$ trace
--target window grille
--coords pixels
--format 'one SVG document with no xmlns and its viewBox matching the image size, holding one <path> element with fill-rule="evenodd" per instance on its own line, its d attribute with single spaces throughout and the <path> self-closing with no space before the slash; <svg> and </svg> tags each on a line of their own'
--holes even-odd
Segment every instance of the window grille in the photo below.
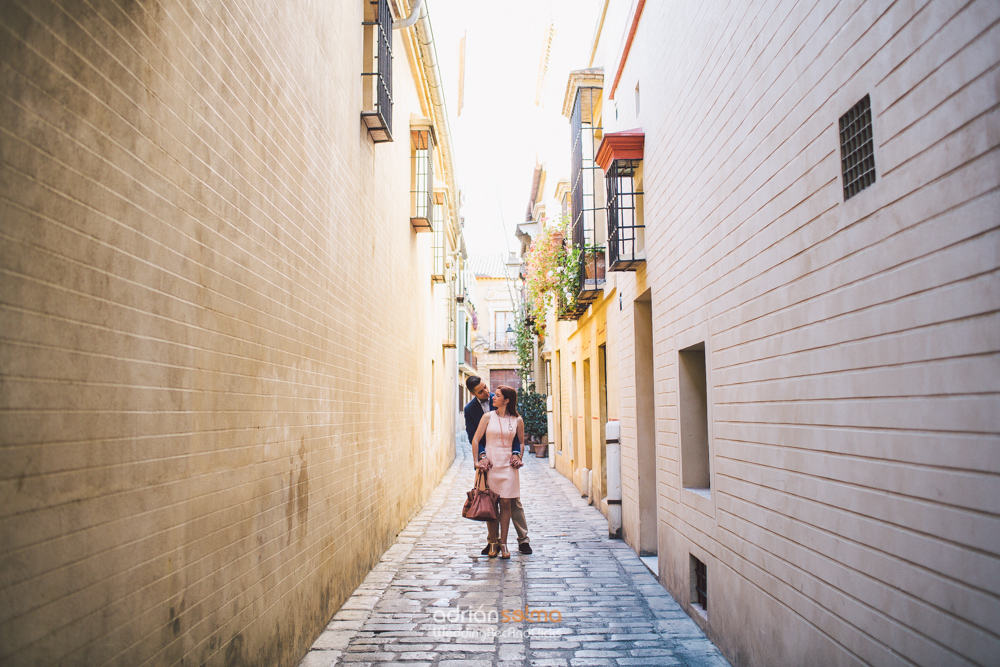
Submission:
<svg viewBox="0 0 1000 667">
<path fill-rule="evenodd" d="M 496 350 L 510 350 L 515 349 L 513 329 L 515 322 L 513 311 L 495 311 L 492 334 L 491 349 Z"/>
<path fill-rule="evenodd" d="M 866 96 L 839 119 L 844 200 L 848 199 L 874 183 L 876 179 L 872 125 L 872 118 L 869 95 Z"/>
<path fill-rule="evenodd" d="M 430 129 L 417 129 L 411 131 L 411 224 L 416 232 L 432 232 L 432 223 L 434 202 L 433 181 L 433 137 Z"/>
<path fill-rule="evenodd" d="M 582 316 L 589 303 L 595 300 L 602 294 L 605 281 L 605 249 L 597 235 L 599 229 L 603 227 L 605 213 L 602 171 L 595 159 L 602 135 L 600 124 L 600 110 L 602 89 L 598 87 L 581 87 L 577 91 L 571 118 L 572 162 L 572 186 L 571 203 L 572 225 L 572 242 L 582 251 L 579 270 L 580 289 L 575 310 Z"/>
<path fill-rule="evenodd" d="M 694 598 L 693 602 L 698 605 L 707 613 L 707 568 L 704 563 L 692 555 L 690 560 L 692 561 Z"/>
<path fill-rule="evenodd" d="M 362 112 L 362 119 L 370 135 L 375 143 L 392 142 L 392 19 L 389 9 L 388 0 L 370 0 L 366 11 L 365 30 L 365 61 L 371 64 L 371 71 L 363 72 L 364 88 L 366 107 Z"/>
<path fill-rule="evenodd" d="M 434 206 L 432 247 L 433 256 L 432 281 L 437 283 L 444 282 L 445 278 L 444 272 L 445 268 L 444 245 L 445 224 L 447 204 L 447 196 L 445 192 L 439 191 L 434 193 Z"/>
<path fill-rule="evenodd" d="M 456 276 L 454 274 L 446 281 L 448 288 L 448 292 L 445 298 L 444 308 L 445 310 L 445 325 L 446 327 L 445 338 L 442 345 L 445 348 L 455 348 L 456 346 L 458 309 L 456 305 L 455 292 L 457 284 Z"/>
<path fill-rule="evenodd" d="M 635 270 L 645 261 L 644 248 L 644 232 L 642 204 L 643 193 L 636 185 L 636 173 L 641 164 L 641 160 L 616 160 L 611 163 L 606 175 L 606 186 L 608 201 L 608 239 L 609 269 L 617 271 Z"/>
</svg>

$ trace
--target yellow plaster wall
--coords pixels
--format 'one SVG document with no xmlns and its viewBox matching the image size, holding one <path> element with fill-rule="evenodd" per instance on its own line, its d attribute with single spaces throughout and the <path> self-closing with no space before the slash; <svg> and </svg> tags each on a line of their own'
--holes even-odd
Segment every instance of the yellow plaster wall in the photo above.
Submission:
<svg viewBox="0 0 1000 667">
<path fill-rule="evenodd" d="M 5 665 L 294 664 L 432 489 L 453 454 L 454 420 L 430 433 L 430 410 L 453 402 L 442 388 L 429 399 L 431 357 L 445 367 L 425 248 L 410 230 L 408 117 L 422 109 L 396 32 L 394 143 L 374 146 L 361 126 L 362 2 L 246 4 L 166 0 L 141 3 L 4 3 L 0 9 L 0 288 L 0 661 Z"/>
</svg>

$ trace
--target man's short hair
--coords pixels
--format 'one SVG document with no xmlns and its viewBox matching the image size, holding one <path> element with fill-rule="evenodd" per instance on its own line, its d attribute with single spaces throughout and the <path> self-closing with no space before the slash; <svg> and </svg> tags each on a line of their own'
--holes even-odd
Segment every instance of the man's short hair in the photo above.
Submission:
<svg viewBox="0 0 1000 667">
<path fill-rule="evenodd" d="M 467 388 L 470 392 L 474 393 L 479 384 L 482 382 L 482 378 L 474 375 L 467 378 L 466 383 Z"/>
</svg>

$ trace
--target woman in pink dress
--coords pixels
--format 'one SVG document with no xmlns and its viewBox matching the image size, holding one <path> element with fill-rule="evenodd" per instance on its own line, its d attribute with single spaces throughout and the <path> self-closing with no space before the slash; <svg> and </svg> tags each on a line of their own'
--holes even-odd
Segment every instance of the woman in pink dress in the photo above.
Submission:
<svg viewBox="0 0 1000 667">
<path fill-rule="evenodd" d="M 487 472 L 487 481 L 490 488 L 500 496 L 499 541 L 490 540 L 489 557 L 495 557 L 498 553 L 502 559 L 509 559 L 510 555 L 506 545 L 511 515 L 511 501 L 520 495 L 518 470 L 523 464 L 520 444 L 524 438 L 523 420 L 517 412 L 517 391 L 509 386 L 497 386 L 493 399 L 495 410 L 484 414 L 474 436 L 473 447 L 478 453 L 477 467 Z M 488 522 L 489 536 L 497 535 L 497 522 Z"/>
</svg>

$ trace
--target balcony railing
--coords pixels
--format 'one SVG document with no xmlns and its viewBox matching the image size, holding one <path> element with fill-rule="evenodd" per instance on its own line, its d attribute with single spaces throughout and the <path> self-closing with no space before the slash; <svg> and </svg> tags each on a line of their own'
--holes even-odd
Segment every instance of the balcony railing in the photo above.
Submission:
<svg viewBox="0 0 1000 667">
<path fill-rule="evenodd" d="M 365 60 L 370 63 L 373 71 L 363 72 L 366 106 L 362 113 L 362 119 L 374 143 L 392 142 L 392 55 L 391 51 L 392 37 L 392 18 L 390 13 L 388 0 L 372 0 L 366 10 L 365 31 Z"/>
<path fill-rule="evenodd" d="M 581 252 L 579 272 L 579 293 L 576 300 L 581 304 L 588 304 L 601 297 L 605 281 L 605 249 L 598 236 L 598 230 L 604 230 L 606 211 L 603 188 L 603 171 L 595 160 L 602 135 L 600 123 L 601 87 L 580 87 L 577 92 L 571 117 L 572 155 L 571 213 L 572 217 L 572 242 Z M 572 311 L 580 310 L 574 307 Z"/>
<path fill-rule="evenodd" d="M 644 243 L 644 226 L 642 222 L 642 204 L 643 192 L 635 184 L 636 171 L 641 164 L 641 160 L 615 160 L 609 167 L 606 177 L 608 200 L 609 265 L 612 271 L 634 271 L 645 262 Z"/>
<path fill-rule="evenodd" d="M 500 335 L 491 336 L 490 341 L 490 351 L 507 351 L 515 349 L 515 344 L 513 338 L 509 337 L 505 334 L 498 334 Z"/>
<path fill-rule="evenodd" d="M 476 357 L 469 348 L 464 348 L 464 359 L 465 363 L 475 371 L 477 368 L 477 359 Z"/>
</svg>

